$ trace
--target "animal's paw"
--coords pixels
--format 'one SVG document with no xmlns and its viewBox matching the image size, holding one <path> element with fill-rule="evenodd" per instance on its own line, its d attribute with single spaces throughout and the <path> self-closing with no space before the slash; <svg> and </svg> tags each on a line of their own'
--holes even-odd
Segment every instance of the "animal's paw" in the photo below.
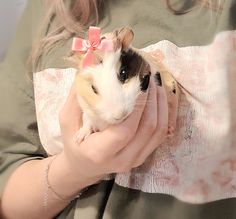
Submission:
<svg viewBox="0 0 236 219">
<path fill-rule="evenodd" d="M 86 139 L 89 135 L 93 133 L 92 128 L 88 127 L 83 127 L 81 128 L 76 132 L 75 137 L 75 141 L 80 144 L 82 141 Z"/>
</svg>

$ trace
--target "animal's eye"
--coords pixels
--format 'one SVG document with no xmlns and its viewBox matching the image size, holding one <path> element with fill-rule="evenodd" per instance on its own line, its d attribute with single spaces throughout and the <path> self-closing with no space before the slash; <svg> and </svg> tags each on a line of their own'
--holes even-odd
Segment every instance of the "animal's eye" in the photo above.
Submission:
<svg viewBox="0 0 236 219">
<path fill-rule="evenodd" d="M 96 59 L 95 63 L 98 64 L 102 64 L 103 62 L 103 58 L 101 57 L 102 56 L 96 55 Z"/>
<path fill-rule="evenodd" d="M 98 61 L 100 65 L 101 64 L 103 63 L 103 59 L 101 58 L 100 57 Z"/>
<path fill-rule="evenodd" d="M 91 87 L 94 93 L 97 94 L 98 94 L 98 92 L 96 88 L 95 89 L 94 85 L 91 85 Z"/>
<path fill-rule="evenodd" d="M 123 83 L 128 79 L 128 72 L 126 67 L 125 66 L 121 66 L 119 76 L 120 81 Z"/>
</svg>

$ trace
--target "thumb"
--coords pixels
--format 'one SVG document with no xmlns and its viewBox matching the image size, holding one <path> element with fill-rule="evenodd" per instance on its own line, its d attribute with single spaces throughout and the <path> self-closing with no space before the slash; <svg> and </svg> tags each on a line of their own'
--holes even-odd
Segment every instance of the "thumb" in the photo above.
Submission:
<svg viewBox="0 0 236 219">
<path fill-rule="evenodd" d="M 74 84 L 73 84 L 70 91 L 66 101 L 59 114 L 59 118 L 62 135 L 66 134 L 67 135 L 73 136 L 76 131 L 80 128 L 82 121 L 82 112 L 79 106 L 79 104 L 77 98 L 76 90 Z"/>
</svg>

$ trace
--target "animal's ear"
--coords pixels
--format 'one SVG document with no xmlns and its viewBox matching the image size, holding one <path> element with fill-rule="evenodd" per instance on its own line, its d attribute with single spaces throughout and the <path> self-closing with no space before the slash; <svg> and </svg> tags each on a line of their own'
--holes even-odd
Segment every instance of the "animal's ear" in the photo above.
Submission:
<svg viewBox="0 0 236 219">
<path fill-rule="evenodd" d="M 131 28 L 127 27 L 123 27 L 123 28 L 118 29 L 113 32 L 115 38 L 117 38 L 118 43 L 117 47 L 122 47 L 122 49 L 125 49 L 129 47 L 134 37 L 134 34 Z"/>
</svg>

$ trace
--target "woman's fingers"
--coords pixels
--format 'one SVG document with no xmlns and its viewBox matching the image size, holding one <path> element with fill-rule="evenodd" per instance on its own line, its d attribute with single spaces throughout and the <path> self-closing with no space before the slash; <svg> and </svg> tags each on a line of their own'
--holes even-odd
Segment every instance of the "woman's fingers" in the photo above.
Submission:
<svg viewBox="0 0 236 219">
<path fill-rule="evenodd" d="M 98 152 L 104 157 L 111 157 L 118 151 L 125 147 L 128 143 L 134 136 L 135 135 L 138 128 L 140 119 L 144 110 L 144 108 L 146 104 L 148 94 L 146 93 L 142 93 L 137 99 L 137 103 L 142 103 L 137 106 L 135 106 L 135 109 L 127 119 L 121 123 L 116 125 L 111 126 L 107 129 L 101 132 L 94 133 L 84 140 L 80 145 L 80 147 L 85 147 L 88 152 L 91 148 L 91 153 L 93 153 L 94 149 L 94 147 L 96 147 L 96 151 L 100 151 Z"/>
<path fill-rule="evenodd" d="M 157 127 L 154 134 L 153 135 L 147 145 L 141 149 L 138 156 L 137 154 L 136 160 L 133 167 L 135 167 L 140 166 L 155 149 L 165 140 L 167 136 L 168 124 L 168 105 L 166 92 L 164 88 L 159 86 L 157 86 L 157 102 L 156 100 L 157 106 Z"/>
<path fill-rule="evenodd" d="M 60 119 L 62 131 L 68 144 L 72 144 L 77 148 L 73 153 L 79 150 L 83 155 L 85 161 L 90 159 L 91 165 L 96 164 L 100 166 L 102 172 L 124 172 L 128 171 L 132 168 L 142 164 L 149 155 L 154 151 L 156 147 L 162 143 L 166 136 L 168 125 L 168 106 L 166 93 L 164 88 L 155 84 L 153 80 L 150 80 L 150 84 L 148 92 L 141 94 L 137 99 L 137 104 L 134 111 L 131 114 L 125 121 L 120 124 L 111 126 L 107 129 L 101 132 L 94 133 L 87 138 L 78 146 L 72 143 L 74 134 L 78 130 L 81 123 L 81 113 L 76 96 L 76 91 L 72 85 L 70 93 L 64 106 L 60 113 Z"/>
<path fill-rule="evenodd" d="M 128 146 L 119 151 L 115 158 L 114 167 L 116 170 L 116 172 L 122 172 L 126 170 L 128 171 L 132 166 L 132 165 L 140 151 L 141 150 L 147 145 L 156 129 L 157 121 L 157 112 L 156 91 L 156 87 L 153 81 L 150 81 L 149 95 L 148 96 L 147 103 L 144 110 L 136 135 L 128 145 Z M 118 170 L 116 169 L 118 166 Z M 116 164 L 121 164 L 119 165 Z"/>
</svg>

